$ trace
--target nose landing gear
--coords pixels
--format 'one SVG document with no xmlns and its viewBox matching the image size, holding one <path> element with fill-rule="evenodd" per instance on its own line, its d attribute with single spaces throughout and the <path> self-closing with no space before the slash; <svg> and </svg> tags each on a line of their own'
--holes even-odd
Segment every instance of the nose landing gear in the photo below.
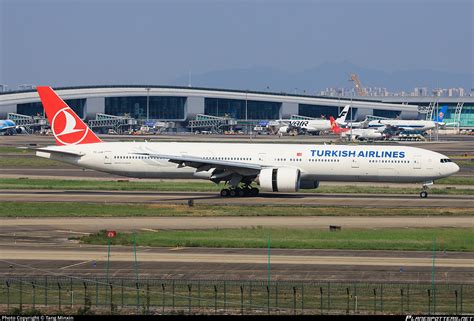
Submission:
<svg viewBox="0 0 474 321">
<path fill-rule="evenodd" d="M 422 188 L 422 190 L 419 195 L 420 195 L 421 198 L 427 198 L 428 196 L 428 190 L 429 186 L 433 185 L 433 181 L 431 181 L 423 183 Z"/>
</svg>

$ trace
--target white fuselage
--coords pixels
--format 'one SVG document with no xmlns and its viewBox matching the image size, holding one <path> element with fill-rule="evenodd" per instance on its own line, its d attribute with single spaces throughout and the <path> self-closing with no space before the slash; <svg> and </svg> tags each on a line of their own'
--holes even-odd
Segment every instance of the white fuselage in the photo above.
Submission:
<svg viewBox="0 0 474 321">
<path fill-rule="evenodd" d="M 351 139 L 368 139 L 373 140 L 382 139 L 384 138 L 384 134 L 379 131 L 375 129 L 367 128 L 368 129 L 358 128 L 353 128 L 351 132 L 351 130 L 346 131 L 341 134 L 341 136 L 346 137 L 350 137 L 351 135 Z"/>
<path fill-rule="evenodd" d="M 300 169 L 302 180 L 329 181 L 364 181 L 387 182 L 425 182 L 448 176 L 458 171 L 459 167 L 454 163 L 440 161 L 448 158 L 441 154 L 427 150 L 403 146 L 359 146 L 337 145 L 309 145 L 230 143 L 127 142 L 109 142 L 78 145 L 60 146 L 48 146 L 49 150 L 81 153 L 81 157 L 70 155 L 38 151 L 37 156 L 50 158 L 90 169 L 129 177 L 146 178 L 198 178 L 207 179 L 211 176 L 209 171 L 196 172 L 195 168 L 178 166 L 167 159 L 154 156 L 144 156 L 145 152 L 151 155 L 165 155 L 188 156 L 215 160 L 244 163 L 276 168 L 285 167 Z"/>
<path fill-rule="evenodd" d="M 282 120 L 281 123 L 286 124 L 278 129 L 280 133 L 287 133 L 291 129 L 301 129 L 309 133 L 314 132 L 327 131 L 331 129 L 331 125 L 329 120 L 319 119 L 312 120 Z"/>
<path fill-rule="evenodd" d="M 398 128 L 405 131 L 426 131 L 432 129 L 436 127 L 436 123 L 434 121 L 418 120 L 398 120 L 390 119 L 388 120 L 374 120 L 369 122 L 368 125 L 369 128 L 383 128 L 389 126 L 393 127 Z"/>
</svg>

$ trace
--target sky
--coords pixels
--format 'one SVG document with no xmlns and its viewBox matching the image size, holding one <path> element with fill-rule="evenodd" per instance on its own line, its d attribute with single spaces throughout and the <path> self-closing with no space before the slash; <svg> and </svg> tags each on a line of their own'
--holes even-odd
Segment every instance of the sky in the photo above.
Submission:
<svg viewBox="0 0 474 321">
<path fill-rule="evenodd" d="M 473 73 L 474 34 L 474 1 L 466 0 L 417 0 L 305 1 L 297 0 L 275 1 L 204 1 L 87 0 L 0 0 L 0 84 L 6 84 L 12 89 L 21 84 L 45 84 L 57 86 L 96 84 L 167 84 L 184 75 L 243 68 L 266 67 L 289 72 L 299 72 L 330 62 L 348 61 L 358 65 L 386 72 L 425 69 L 458 73 Z"/>
</svg>

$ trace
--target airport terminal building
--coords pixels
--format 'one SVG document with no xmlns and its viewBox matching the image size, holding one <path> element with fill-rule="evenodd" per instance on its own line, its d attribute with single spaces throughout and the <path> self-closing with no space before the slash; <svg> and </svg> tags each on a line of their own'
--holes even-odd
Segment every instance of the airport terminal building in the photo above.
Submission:
<svg viewBox="0 0 474 321">
<path fill-rule="evenodd" d="M 219 118 L 232 119 L 234 125 L 249 128 L 263 121 L 294 117 L 309 117 L 314 118 L 336 116 L 343 107 L 349 103 L 352 107 L 348 119 L 362 120 L 367 116 L 407 119 L 429 119 L 441 105 L 448 105 L 448 111 L 445 117 L 445 122 L 459 128 L 474 128 L 474 97 L 418 97 L 342 98 L 265 92 L 189 87 L 125 85 L 116 86 L 88 86 L 55 88 L 58 94 L 83 118 L 89 121 L 92 127 L 101 127 L 119 118 L 132 119 L 139 124 L 153 121 L 172 122 L 176 131 L 185 131 L 198 128 Z M 31 117 L 41 117 L 43 110 L 37 91 L 33 90 L 0 93 L 0 118 L 9 118 L 17 121 Z"/>
</svg>

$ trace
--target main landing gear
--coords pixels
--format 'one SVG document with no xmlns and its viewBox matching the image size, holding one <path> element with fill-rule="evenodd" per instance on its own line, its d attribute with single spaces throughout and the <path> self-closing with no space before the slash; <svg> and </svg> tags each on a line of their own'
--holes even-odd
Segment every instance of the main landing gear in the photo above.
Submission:
<svg viewBox="0 0 474 321">
<path fill-rule="evenodd" d="M 427 198 L 428 196 L 428 189 L 430 185 L 434 185 L 433 184 L 432 180 L 431 182 L 425 182 L 422 187 L 422 190 L 419 195 L 420 195 L 421 198 Z"/>
<path fill-rule="evenodd" d="M 223 197 L 253 197 L 258 196 L 259 193 L 259 189 L 254 187 L 246 186 L 244 187 L 237 187 L 225 188 L 220 191 L 220 195 Z"/>
</svg>

